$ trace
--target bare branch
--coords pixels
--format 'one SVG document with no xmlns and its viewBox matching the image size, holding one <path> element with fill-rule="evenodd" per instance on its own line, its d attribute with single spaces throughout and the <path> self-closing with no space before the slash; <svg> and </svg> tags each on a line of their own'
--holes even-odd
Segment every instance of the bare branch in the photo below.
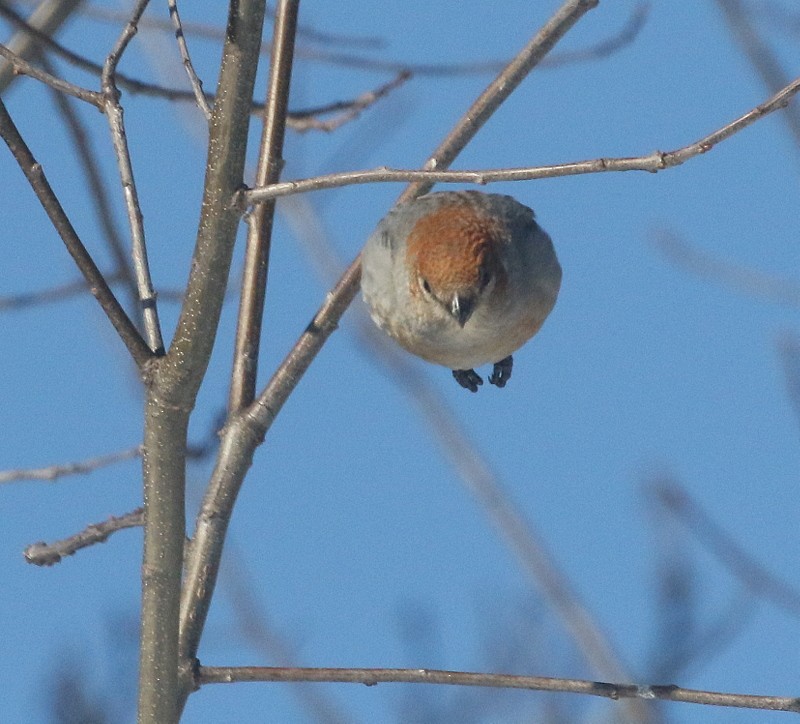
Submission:
<svg viewBox="0 0 800 724">
<path fill-rule="evenodd" d="M 693 247 L 672 231 L 661 231 L 652 235 L 657 246 L 671 262 L 693 273 L 710 279 L 747 295 L 795 307 L 800 307 L 800 281 L 781 277 L 715 257 L 708 253 Z"/>
<path fill-rule="evenodd" d="M 793 697 L 763 696 L 687 689 L 672 685 L 616 684 L 584 680 L 421 669 L 365 669 L 319 668 L 245 667 L 201 667 L 197 671 L 197 685 L 217 683 L 252 682 L 320 682 L 355 683 L 371 686 L 381 683 L 408 683 L 471 686 L 570 693 L 601 697 L 613 700 L 626 699 L 658 700 L 737 708 L 795 712 L 800 714 L 800 699 Z"/>
<path fill-rule="evenodd" d="M 800 337 L 794 332 L 785 332 L 778 341 L 777 346 L 783 369 L 788 396 L 794 412 L 796 420 L 800 423 Z"/>
<path fill-rule="evenodd" d="M 298 24 L 298 35 L 304 37 L 313 42 L 380 49 L 386 45 L 385 41 L 379 37 L 347 34 L 322 31 L 307 25 Z M 86 3 L 80 8 L 80 15 L 101 22 L 117 24 L 121 21 L 126 21 L 129 17 L 128 13 Z M 216 26 L 197 22 L 183 23 L 184 30 L 202 39 L 224 41 L 224 30 Z M 170 22 L 159 17 L 145 16 L 139 23 L 140 28 L 162 30 L 167 32 L 174 29 Z M 38 0 L 19 0 L 19 4 L 35 4 Z M 268 10 L 267 16 L 271 21 L 272 13 Z"/>
<path fill-rule="evenodd" d="M 59 563 L 64 557 L 72 555 L 77 551 L 95 544 L 104 542 L 115 532 L 128 528 L 142 526 L 144 517 L 143 508 L 138 508 L 120 517 L 112 517 L 105 521 L 90 525 L 79 533 L 59 541 L 50 544 L 39 542 L 32 544 L 26 548 L 23 554 L 28 563 L 41 566 L 49 566 Z"/>
<path fill-rule="evenodd" d="M 385 167 L 368 170 L 343 172 L 278 183 L 270 186 L 239 192 L 237 202 L 241 209 L 253 203 L 290 194 L 362 184 L 382 182 L 411 182 L 424 185 L 426 190 L 435 183 L 472 183 L 482 185 L 497 182 L 517 181 L 605 172 L 638 171 L 656 172 L 678 166 L 690 159 L 707 152 L 718 144 L 767 115 L 786 106 L 800 88 L 800 77 L 766 101 L 740 117 L 689 145 L 667 152 L 655 151 L 644 156 L 616 158 L 605 158 L 535 167 L 465 171 L 411 170 L 392 169 Z"/>
<path fill-rule="evenodd" d="M 100 77 L 103 72 L 103 66 L 72 51 L 39 30 L 31 26 L 11 8 L 4 3 L 0 2 L 0 15 L 32 37 L 44 48 L 48 49 L 76 67 Z M 195 96 L 193 90 L 172 89 L 141 81 L 120 73 L 116 73 L 116 82 L 130 92 L 172 100 L 195 102 Z M 0 49 L 0 55 L 7 57 Z M 125 21 L 129 20 L 126 14 Z M 26 71 L 30 75 L 34 75 Z"/>
<path fill-rule="evenodd" d="M 77 265 L 87 281 L 93 294 L 98 301 L 141 371 L 152 358 L 152 352 L 118 301 L 78 236 L 48 182 L 41 166 L 35 159 L 19 133 L 4 104 L 0 98 L 0 135 L 8 146 Z"/>
<path fill-rule="evenodd" d="M 0 312 L 21 310 L 29 307 L 59 302 L 82 294 L 90 290 L 90 286 L 84 279 L 80 279 L 60 285 L 34 292 L 26 292 L 4 296 L 0 296 Z M 181 303 L 184 298 L 184 290 L 164 288 L 158 291 L 158 297 L 162 302 Z M 112 285 L 124 280 L 123 275 L 118 272 L 104 276 L 107 283 Z M 226 294 L 226 299 L 233 298 L 234 288 Z"/>
<path fill-rule="evenodd" d="M 401 86 L 413 76 L 410 72 L 404 71 L 399 73 L 393 80 L 373 90 L 365 92 L 353 100 L 340 102 L 317 108 L 293 113 L 291 119 L 291 128 L 296 131 L 303 132 L 310 130 L 317 130 L 330 132 L 355 119 L 365 110 L 392 91 Z M 323 121 L 315 116 L 341 111 L 338 115 L 333 118 Z"/>
<path fill-rule="evenodd" d="M 143 448 L 139 445 L 136 447 L 97 457 L 77 462 L 39 468 L 19 469 L 0 471 L 0 484 L 29 480 L 42 480 L 51 482 L 65 476 L 90 473 L 98 469 L 141 456 Z"/>
<path fill-rule="evenodd" d="M 275 202 L 271 200 L 255 207 L 247 219 L 248 229 L 229 398 L 229 413 L 235 414 L 253 402 L 254 398 L 268 270 Z M 284 163 L 282 157 L 293 60 L 299 0 L 280 0 L 276 8 L 272 57 L 268 82 L 267 97 L 256 175 L 259 184 L 276 183 L 279 179 Z"/>
<path fill-rule="evenodd" d="M 618 52 L 623 48 L 633 43 L 646 24 L 650 11 L 650 2 L 644 1 L 635 5 L 627 21 L 618 34 L 602 41 L 593 46 L 573 51 L 562 51 L 554 53 L 542 61 L 541 68 L 555 68 L 585 62 L 592 62 L 606 58 Z"/>
<path fill-rule="evenodd" d="M 102 96 L 98 93 L 81 87 L 55 77 L 46 72 L 36 68 L 18 56 L 5 46 L 0 43 L 0 55 L 9 61 L 15 73 L 27 75 L 46 84 L 55 90 L 65 93 L 93 105 L 102 110 Z"/>
<path fill-rule="evenodd" d="M 366 108 L 370 103 L 363 104 L 367 93 L 354 100 L 342 101 L 295 113 L 289 111 L 286 122 L 289 127 L 299 131 L 317 130 L 326 131 L 332 130 L 351 119 L 347 111 Z M 34 37 L 40 44 L 63 58 L 70 63 L 91 73 L 101 76 L 103 71 L 102 66 L 72 51 L 28 25 L 18 14 L 0 2 L 0 17 L 4 17 Z M 117 84 L 130 92 L 169 100 L 197 103 L 196 91 L 168 88 L 138 80 L 117 72 L 115 78 Z M 18 72 L 23 72 L 71 95 L 88 94 L 84 99 L 102 109 L 102 95 L 79 87 L 49 75 L 17 58 Z M 336 112 L 342 112 L 340 117 L 325 122 L 312 117 Z M 389 83 L 386 91 L 382 87 L 373 91 L 377 100 L 394 87 L 396 80 Z M 251 113 L 261 113 L 266 104 L 252 101 L 250 109 Z M 203 93 L 208 105 L 216 100 L 214 94 Z M 7 49 L 0 45 L 0 55 L 14 59 Z M 405 75 L 407 71 L 400 67 L 399 74 Z"/>
<path fill-rule="evenodd" d="M 716 0 L 733 37 L 757 73 L 768 92 L 774 93 L 788 84 L 790 77 L 781 64 L 777 56 L 763 39 L 750 19 L 740 0 Z M 783 117 L 796 145 L 800 150 L 800 108 L 793 106 L 788 108 Z"/>
<path fill-rule="evenodd" d="M 113 212 L 110 196 L 101 175 L 99 159 L 90 140 L 89 134 L 80 114 L 76 112 L 72 101 L 65 95 L 51 89 L 51 96 L 65 122 L 66 128 L 72 139 L 72 146 L 85 175 L 91 202 L 104 239 L 114 260 L 117 272 L 105 277 L 109 284 L 119 281 L 123 282 L 130 301 L 130 310 L 136 309 L 138 301 L 136 285 L 127 250 Z M 40 53 L 40 61 L 46 71 L 53 73 L 51 60 Z M 78 290 L 87 288 L 84 283 Z"/>
<path fill-rule="evenodd" d="M 445 63 L 416 63 L 412 61 L 392 61 L 310 47 L 297 47 L 296 56 L 305 60 L 359 70 L 395 73 L 409 72 L 418 77 L 450 77 L 464 75 L 497 74 L 509 63 L 507 59 Z M 633 7 L 629 17 L 621 29 L 614 35 L 584 49 L 554 53 L 543 61 L 540 67 L 553 68 L 575 63 L 599 60 L 609 56 L 632 43 L 643 28 L 649 13 L 649 3 L 641 2 Z M 312 41 L 328 44 L 380 49 L 387 44 L 380 38 L 323 33 L 315 29 L 300 26 L 297 33 Z M 224 41 L 224 32 L 219 28 L 199 23 L 183 23 L 183 29 L 199 39 Z M 85 6 L 80 10 L 84 16 L 108 22 L 116 23 L 127 18 L 124 13 L 94 6 Z M 144 17 L 139 25 L 143 28 L 153 28 L 167 31 L 172 29 L 170 22 L 158 18 Z M 261 52 L 265 54 L 270 52 L 269 46 L 265 44 Z"/>
<path fill-rule="evenodd" d="M 175 28 L 175 36 L 178 44 L 179 50 L 189 82 L 199 107 L 208 121 L 211 115 L 211 109 L 202 88 L 202 82 L 197 75 L 191 60 L 182 25 L 177 5 L 177 0 L 168 0 L 168 5 L 171 18 Z"/>
<path fill-rule="evenodd" d="M 342 53 L 310 47 L 297 47 L 296 57 L 306 60 L 360 70 L 398 73 L 409 71 L 414 75 L 422 77 L 448 77 L 460 75 L 495 74 L 508 64 L 508 59 L 446 63 L 415 63 L 411 61 L 393 61 L 370 58 L 349 53 Z M 555 52 L 541 63 L 542 68 L 554 68 L 573 63 L 594 61 L 610 56 L 633 42 L 645 24 L 650 7 L 648 2 L 641 2 L 635 6 L 626 22 L 616 34 L 589 47 L 574 51 Z M 350 48 L 357 47 L 381 49 L 387 45 L 382 38 L 347 35 L 320 31 L 300 24 L 297 34 L 311 41 L 329 45 L 336 44 Z M 224 40 L 224 31 L 214 26 L 191 22 L 182 24 L 184 30 L 200 39 L 220 41 Z M 86 5 L 81 8 L 81 15 L 102 21 L 115 23 L 128 18 L 124 13 L 99 7 Z M 141 28 L 156 29 L 167 31 L 172 29 L 172 24 L 159 18 L 145 17 L 139 24 Z M 271 51 L 265 43 L 261 52 L 265 54 Z"/>
<path fill-rule="evenodd" d="M 0 312 L 25 309 L 29 307 L 62 301 L 89 291 L 89 286 L 85 279 L 80 279 L 36 292 L 26 292 L 4 296 L 0 296 Z M 109 284 L 119 281 L 119 275 L 109 275 L 105 277 Z"/>
<path fill-rule="evenodd" d="M 196 654 L 216 581 L 227 527 L 237 495 L 254 453 L 281 408 L 357 293 L 360 276 L 360 264 L 357 258 L 327 297 L 324 304 L 257 400 L 241 414 L 230 419 L 223 433 L 216 464 L 199 513 L 185 575 L 181 617 L 182 653 L 191 660 Z M 597 0 L 567 0 L 555 14 L 476 101 L 426 164 L 427 168 L 447 166 L 530 71 L 556 43 L 584 14 L 597 5 Z M 409 188 L 401 198 L 409 198 L 426 190 L 426 186 L 418 184 Z"/>
<path fill-rule="evenodd" d="M 133 267 L 139 299 L 145 335 L 150 348 L 157 355 L 164 355 L 164 347 L 158 315 L 156 294 L 153 287 L 149 268 L 142 215 L 125 130 L 123 109 L 119 101 L 120 94 L 116 86 L 116 68 L 128 45 L 137 31 L 137 23 L 150 0 L 139 0 L 131 18 L 124 28 L 104 65 L 101 80 L 103 95 L 103 110 L 107 118 L 117 161 L 131 233 Z"/>
<path fill-rule="evenodd" d="M 438 78 L 471 75 L 498 74 L 508 63 L 509 59 L 493 59 L 487 60 L 444 63 L 419 63 L 411 61 L 395 61 L 364 57 L 359 55 L 312 48 L 299 48 L 298 57 L 310 61 L 359 70 L 397 73 L 407 71 L 418 77 Z M 621 30 L 616 34 L 594 45 L 580 50 L 555 52 L 543 60 L 538 67 L 548 69 L 581 62 L 592 62 L 610 56 L 633 42 L 643 28 L 649 13 L 649 4 L 644 1 L 634 6 L 630 16 Z"/>
<path fill-rule="evenodd" d="M 657 500 L 671 513 L 679 518 L 691 531 L 696 538 L 749 590 L 755 595 L 776 605 L 795 616 L 800 615 L 800 592 L 784 580 L 768 571 L 761 563 L 757 561 L 731 536 L 708 515 L 697 502 L 692 499 L 684 488 L 671 480 L 660 479 L 654 482 L 653 487 Z"/>
<path fill-rule="evenodd" d="M 46 36 L 52 36 L 65 23 L 83 0 L 42 0 L 28 19 L 26 24 Z M 19 32 L 8 41 L 7 48 L 22 60 L 29 60 L 37 55 L 39 49 L 34 37 L 30 32 Z M 0 95 L 12 83 L 17 73 L 12 64 L 7 62 L 0 64 Z M 0 3 L 4 6 L 6 2 Z"/>
<path fill-rule="evenodd" d="M 80 279 L 60 285 L 34 292 L 26 292 L 4 296 L 0 296 L 0 312 L 21 310 L 34 306 L 56 303 L 82 294 L 91 291 L 90 286 L 84 279 Z M 183 302 L 185 291 L 178 289 L 164 288 L 157 292 L 160 301 L 179 304 Z M 119 272 L 104 276 L 107 283 L 113 285 L 125 279 Z M 234 286 L 226 292 L 225 301 L 232 300 L 238 289 Z"/>
</svg>

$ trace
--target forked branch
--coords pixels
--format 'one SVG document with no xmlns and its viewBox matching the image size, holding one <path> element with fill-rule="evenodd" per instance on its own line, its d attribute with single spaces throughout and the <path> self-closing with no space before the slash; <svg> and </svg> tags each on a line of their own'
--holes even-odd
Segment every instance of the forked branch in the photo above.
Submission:
<svg viewBox="0 0 800 724">
<path fill-rule="evenodd" d="M 36 160 L 24 141 L 1 99 L 0 100 L 0 135 L 11 151 L 57 231 L 87 282 L 92 293 L 98 301 L 141 371 L 153 357 L 151 350 L 119 302 L 77 234 L 49 183 L 40 164 Z"/>
</svg>

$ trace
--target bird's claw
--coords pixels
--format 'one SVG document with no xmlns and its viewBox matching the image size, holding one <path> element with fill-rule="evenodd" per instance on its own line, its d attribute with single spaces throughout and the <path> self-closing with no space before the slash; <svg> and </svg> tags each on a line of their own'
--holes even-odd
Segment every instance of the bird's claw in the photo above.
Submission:
<svg viewBox="0 0 800 724">
<path fill-rule="evenodd" d="M 513 356 L 509 356 L 494 364 L 493 371 L 489 378 L 490 383 L 500 388 L 504 387 L 510 378 L 513 366 Z"/>
<path fill-rule="evenodd" d="M 479 386 L 483 384 L 482 378 L 472 369 L 466 370 L 453 370 L 452 373 L 455 380 L 463 387 L 473 392 L 477 392 Z"/>
</svg>

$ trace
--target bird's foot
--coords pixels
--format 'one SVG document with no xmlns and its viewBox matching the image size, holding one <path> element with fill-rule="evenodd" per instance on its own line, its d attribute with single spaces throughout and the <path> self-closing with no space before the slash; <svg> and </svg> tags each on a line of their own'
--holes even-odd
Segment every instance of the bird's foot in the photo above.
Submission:
<svg viewBox="0 0 800 724">
<path fill-rule="evenodd" d="M 494 364 L 493 371 L 489 378 L 490 383 L 500 388 L 504 387 L 510 378 L 513 365 L 513 356 L 509 356 Z"/>
<path fill-rule="evenodd" d="M 482 378 L 472 369 L 466 370 L 453 370 L 452 373 L 456 381 L 463 387 L 473 392 L 477 392 L 479 386 L 483 384 Z"/>
</svg>

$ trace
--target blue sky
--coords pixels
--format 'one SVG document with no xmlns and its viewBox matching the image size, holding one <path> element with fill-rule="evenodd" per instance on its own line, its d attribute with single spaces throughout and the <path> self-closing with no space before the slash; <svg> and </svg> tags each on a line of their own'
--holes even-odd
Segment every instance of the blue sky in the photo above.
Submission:
<svg viewBox="0 0 800 724">
<path fill-rule="evenodd" d="M 604 174 L 491 186 L 531 206 L 554 241 L 564 272 L 561 296 L 542 332 L 515 356 L 514 376 L 504 390 L 484 386 L 476 396 L 458 388 L 447 370 L 405 358 L 444 400 L 638 681 L 650 683 L 665 648 L 658 586 L 670 561 L 689 587 L 681 630 L 700 651 L 670 682 L 693 688 L 780 695 L 796 693 L 798 618 L 743 588 L 695 536 L 664 513 L 647 489 L 654 479 L 673 478 L 753 557 L 788 584 L 797 585 L 799 432 L 777 345 L 798 330 L 796 308 L 744 294 L 671 263 L 654 242 L 665 231 L 711 256 L 792 280 L 798 269 L 798 148 L 775 114 L 685 165 L 659 174 Z M 233 519 L 229 557 L 199 656 L 205 664 L 280 663 L 239 627 L 245 582 L 262 617 L 300 665 L 424 667 L 590 678 L 594 676 L 459 476 L 393 372 L 356 342 L 359 299 L 296 390 L 258 452 Z M 728 32 L 715 2 L 654 3 L 636 41 L 603 60 L 535 71 L 453 165 L 463 169 L 534 165 L 665 150 L 688 144 L 745 112 L 769 95 Z M 45 571 L 24 564 L 20 551 L 32 541 L 57 539 L 140 505 L 139 464 L 133 462 L 52 483 L 14 483 L 0 489 L 0 546 L 3 720 L 50 722 L 49 698 L 60 667 L 82 668 L 98 697 L 111 696 L 119 720 L 132 716 L 141 534 L 132 529 Z M 2 314 L 0 468 L 36 467 L 86 458 L 136 445 L 141 439 L 141 395 L 122 346 L 89 295 L 65 303 Z M 509 58 L 558 6 L 557 1 L 489 3 L 303 3 L 300 16 L 307 26 L 330 33 L 383 39 L 383 48 L 324 45 L 303 37 L 300 46 L 416 63 L 442 63 Z M 125 93 L 126 114 L 156 287 L 174 289 L 185 283 L 195 235 L 205 156 L 203 121 L 196 110 Z M 287 134 L 285 178 L 376 166 L 418 167 L 492 76 L 419 77 L 336 133 Z M 549 695 L 326 685 L 312 689 L 353 722 L 422 721 L 416 705 L 434 721 L 522 721 L 557 703 L 572 722 L 612 711 L 610 704 Z M 1 294 L 36 291 L 78 275 L 8 152 L 1 153 L 2 196 Z M 261 370 L 262 385 L 315 312 L 327 288 L 288 214 L 279 206 L 270 271 Z M 46 90 L 23 78 L 3 97 L 85 242 L 105 267 L 109 263 L 68 138 Z M 309 194 L 302 220 L 319 224 L 339 258 L 349 262 L 403 187 L 385 183 Z M 190 698 L 185 722 L 315 721 L 306 689 L 274 685 L 210 686 Z M 308 58 L 297 61 L 291 106 L 301 108 L 353 97 L 390 79 L 390 73 L 337 67 Z M 174 85 L 185 83 L 171 35 L 142 30 L 122 64 L 124 72 Z M 226 397 L 235 303 L 225 309 L 209 374 L 191 427 L 194 438 L 204 437 Z M 563 50 L 583 49 L 620 31 L 637 4 L 601 3 L 561 43 Z M 118 31 L 111 24 L 76 19 L 61 36 L 68 47 L 101 61 Z M 661 711 L 669 722 L 768 722 L 782 715 L 670 704 Z M 93 109 L 83 108 L 122 222 L 123 216 L 105 123 Z M 798 75 L 797 32 L 764 20 L 761 28 L 791 77 Z M 213 88 L 219 46 L 186 34 L 205 87 Z M 180 6 L 185 21 L 223 24 L 224 10 Z M 210 461 L 190 467 L 190 502 L 195 507 L 210 469 Z M 701 639 L 732 610 L 741 616 L 717 646 Z M 178 308 L 162 303 L 165 330 L 173 326 Z M 93 84 L 87 75 L 59 66 L 72 80 Z M 166 17 L 166 7 L 154 2 L 151 16 Z M 257 96 L 263 96 L 265 68 L 259 74 Z"/>
</svg>

